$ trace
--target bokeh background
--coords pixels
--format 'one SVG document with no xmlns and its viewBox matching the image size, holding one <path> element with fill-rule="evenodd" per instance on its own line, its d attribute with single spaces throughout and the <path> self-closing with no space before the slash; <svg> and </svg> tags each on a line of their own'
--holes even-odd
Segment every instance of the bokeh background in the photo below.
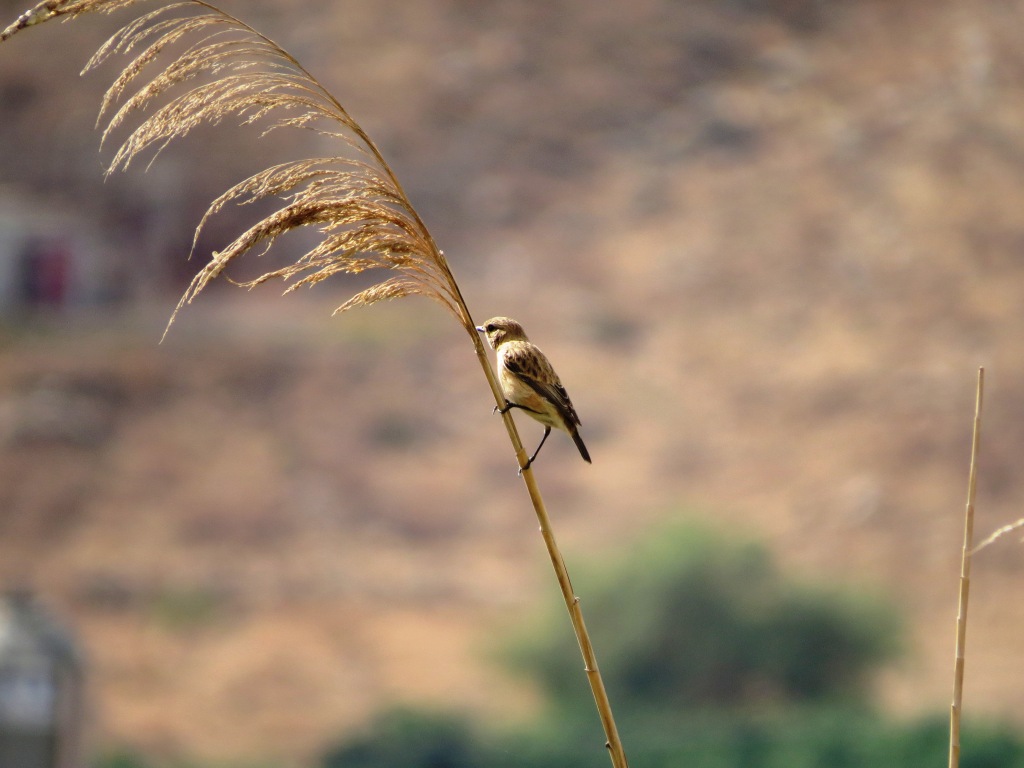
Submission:
<svg viewBox="0 0 1024 768">
<path fill-rule="evenodd" d="M 516 316 L 555 362 L 581 415 L 593 467 L 556 434 L 536 469 L 569 565 L 622 557 L 660 525 L 685 519 L 762 542 L 792 577 L 888 597 L 905 623 L 903 655 L 872 678 L 872 702 L 896 719 L 949 706 L 961 532 L 977 366 L 989 373 L 976 528 L 981 535 L 1021 516 L 1018 464 L 1024 449 L 1024 47 L 1024 3 L 1017 0 L 518 0 L 350 0 L 311 4 L 297 0 L 224 0 L 223 6 L 273 37 L 315 73 L 377 141 L 446 254 L 478 321 L 495 314 Z M 115 67 L 79 78 L 78 71 L 124 15 L 25 30 L 0 49 L 0 587 L 31 589 L 73 627 L 88 657 L 91 742 L 163 757 L 310 766 L 328 745 L 393 703 L 449 705 L 494 720 L 529 716 L 541 698 L 536 686 L 494 663 L 494 647 L 555 591 L 507 440 L 464 332 L 430 302 L 414 299 L 331 318 L 329 312 L 362 285 L 338 280 L 297 296 L 216 285 L 182 314 L 162 345 L 161 331 L 193 269 L 248 220 L 244 210 L 219 217 L 187 262 L 194 224 L 217 193 L 281 155 L 330 151 L 323 139 L 220 126 L 169 147 L 155 163 L 105 180 L 94 115 Z M 1022 549 L 1009 539 L 975 559 L 965 707 L 976 714 L 1024 725 Z M 26 0 L 1 0 L 2 18 L 12 21 Z M 520 420 L 528 447 L 541 429 Z"/>
</svg>

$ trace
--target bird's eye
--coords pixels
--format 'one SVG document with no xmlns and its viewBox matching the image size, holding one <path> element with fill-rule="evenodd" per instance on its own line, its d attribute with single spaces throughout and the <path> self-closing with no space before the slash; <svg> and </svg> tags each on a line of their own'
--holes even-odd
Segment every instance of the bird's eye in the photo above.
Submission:
<svg viewBox="0 0 1024 768">
<path fill-rule="evenodd" d="M 495 332 L 496 328 L 495 324 L 492 323 L 485 326 L 485 328 L 486 332 L 490 333 Z"/>
</svg>

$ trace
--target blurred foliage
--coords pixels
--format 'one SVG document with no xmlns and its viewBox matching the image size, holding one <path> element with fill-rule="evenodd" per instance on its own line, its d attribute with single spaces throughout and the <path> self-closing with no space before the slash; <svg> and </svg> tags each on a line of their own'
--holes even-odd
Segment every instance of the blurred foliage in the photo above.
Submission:
<svg viewBox="0 0 1024 768">
<path fill-rule="evenodd" d="M 143 753 L 132 749 L 118 749 L 106 753 L 93 759 L 90 763 L 90 768 L 276 768 L 274 763 L 266 762 L 228 763 L 181 759 L 176 760 L 160 759 L 147 756 Z"/>
<path fill-rule="evenodd" d="M 790 583 L 777 571 L 763 545 L 726 539 L 709 531 L 689 527 L 660 532 L 632 550 L 628 562 L 587 576 L 585 612 L 609 694 L 622 708 L 670 710 L 824 701 L 863 702 L 871 672 L 897 650 L 898 623 L 894 612 L 878 600 L 821 587 Z M 561 615 L 550 617 L 521 640 L 511 653 L 513 665 L 536 676 L 557 704 L 591 708 L 590 693 L 581 683 L 578 666 L 567 662 L 579 653 Z"/>
<path fill-rule="evenodd" d="M 481 758 L 480 741 L 472 733 L 467 721 L 457 716 L 399 709 L 383 714 L 368 732 L 350 739 L 328 752 L 323 761 L 324 768 L 374 768 L 378 766 L 402 766 L 406 768 L 466 768 L 486 764 Z"/>
<path fill-rule="evenodd" d="M 764 547 L 692 528 L 659 532 L 633 550 L 629 562 L 585 575 L 591 595 L 586 610 L 631 765 L 643 768 L 873 768 L 880 765 L 927 768 L 945 764 L 949 744 L 946 716 L 895 723 L 870 710 L 865 689 L 872 672 L 896 651 L 897 623 L 892 612 L 878 601 L 787 581 L 776 569 Z M 400 709 L 382 713 L 369 727 L 324 751 L 321 768 L 582 768 L 606 764 L 601 731 L 564 617 L 547 617 L 508 653 L 513 665 L 535 676 L 550 696 L 550 707 L 534 723 L 486 732 L 461 713 Z M 1009 730 L 968 722 L 963 728 L 961 768 L 1024 768 L 1024 742 Z M 122 752 L 94 763 L 92 768 L 223 768 L 199 763 L 167 765 Z"/>
<path fill-rule="evenodd" d="M 906 723 L 890 722 L 869 709 L 866 694 L 871 673 L 898 650 L 895 614 L 879 601 L 783 579 L 762 546 L 691 528 L 659 532 L 633 550 L 628 563 L 584 575 L 588 588 L 586 615 L 631 764 L 640 768 L 870 768 L 880 765 L 922 768 L 945 764 L 949 735 L 945 717 Z M 549 695 L 551 705 L 537 722 L 502 732 L 481 732 L 464 715 L 402 710 L 383 714 L 368 730 L 331 749 L 323 759 L 322 768 L 457 768 L 486 765 L 490 768 L 579 768 L 606 764 L 602 734 L 564 615 L 544 619 L 507 654 L 516 669 L 535 676 Z M 1007 731 L 968 724 L 964 729 L 961 768 L 1024 768 L 1024 742 Z"/>
<path fill-rule="evenodd" d="M 672 716 L 626 717 L 622 730 L 631 764 L 640 768 L 874 768 L 878 766 L 929 768 L 945 764 L 948 734 L 946 718 L 936 717 L 909 724 L 891 724 L 874 715 L 837 708 L 817 708 L 772 715 L 738 715 L 721 712 Z M 330 749 L 322 759 L 321 768 L 541 768 L 585 768 L 605 765 L 600 732 L 577 719 L 548 719 L 515 732 L 487 733 L 473 727 L 464 715 L 403 709 L 382 714 L 367 730 Z M 964 729 L 961 768 L 1024 768 L 1024 743 L 1008 730 L 968 725 Z M 91 768 L 249 768 L 217 763 L 156 761 L 123 750 L 93 761 Z"/>
<path fill-rule="evenodd" d="M 646 717 L 628 716 L 620 724 L 630 764 L 642 768 L 871 768 L 882 765 L 903 768 L 933 768 L 946 763 L 948 738 L 947 720 L 937 717 L 910 723 L 892 723 L 866 711 L 826 707 L 799 709 L 756 715 L 722 711 Z M 550 718 L 511 733 L 489 734 L 472 728 L 463 715 L 404 711 L 383 714 L 369 730 L 327 752 L 321 768 L 457 768 L 482 765 L 491 768 L 587 768 L 606 764 L 600 731 L 575 718 Z M 1024 743 L 1008 730 L 967 726 L 964 731 L 961 768 L 1024 768 Z"/>
<path fill-rule="evenodd" d="M 143 756 L 131 751 L 119 750 L 104 755 L 97 758 L 92 761 L 92 768 L 152 768 L 152 763 L 148 762 Z"/>
<path fill-rule="evenodd" d="M 160 626 L 169 631 L 185 631 L 198 629 L 210 625 L 223 618 L 224 608 L 224 598 L 214 590 L 206 587 L 171 587 L 154 594 L 150 608 L 152 617 Z"/>
</svg>

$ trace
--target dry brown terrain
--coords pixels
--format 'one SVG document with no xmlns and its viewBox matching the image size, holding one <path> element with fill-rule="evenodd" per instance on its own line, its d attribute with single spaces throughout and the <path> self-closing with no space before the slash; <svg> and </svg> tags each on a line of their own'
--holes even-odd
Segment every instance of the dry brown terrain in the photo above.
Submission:
<svg viewBox="0 0 1024 768">
<path fill-rule="evenodd" d="M 981 535 L 1022 515 L 1019 461 L 1024 452 L 1024 49 L 1024 2 L 737 0 L 723 3 L 632 0 L 628 3 L 345 0 L 311 24 L 301 2 L 231 3 L 309 63 L 381 143 L 445 250 L 476 315 L 513 314 L 556 363 L 580 412 L 595 465 L 585 466 L 564 436 L 553 436 L 536 470 L 569 563 L 629 553 L 630 542 L 663 522 L 692 518 L 765 539 L 791 574 L 891 595 L 909 623 L 906 659 L 879 679 L 879 701 L 897 715 L 944 710 L 949 696 L 960 540 L 976 368 L 989 370 L 977 524 Z M 531 615 L 551 584 L 534 519 L 484 382 L 463 332 L 431 304 L 413 299 L 332 319 L 328 312 L 351 292 L 342 282 L 299 298 L 216 289 L 187 311 L 163 346 L 156 343 L 175 300 L 172 291 L 115 313 L 70 314 L 4 325 L 0 342 L 0 585 L 28 584 L 72 621 L 89 654 L 98 742 L 132 744 L 163 754 L 308 762 L 324 745 L 392 700 L 454 704 L 496 719 L 529 711 L 534 693 L 497 671 L 485 657 L 504 629 Z M 0 119 L 6 147 L 0 181 L 108 211 L 147 183 L 141 168 L 103 187 L 90 125 L 105 75 L 70 80 L 110 20 L 84 19 L 31 31 L 0 48 L 0 89 L 26 97 Z M 1024 632 L 1024 551 L 1008 540 L 975 560 L 965 707 L 1024 723 L 1020 663 Z M 239 176 L 217 133 L 181 207 L 182 220 Z M 30 129 L 59 114 L 54 141 Z M 540 429 L 521 421 L 528 445 Z"/>
</svg>

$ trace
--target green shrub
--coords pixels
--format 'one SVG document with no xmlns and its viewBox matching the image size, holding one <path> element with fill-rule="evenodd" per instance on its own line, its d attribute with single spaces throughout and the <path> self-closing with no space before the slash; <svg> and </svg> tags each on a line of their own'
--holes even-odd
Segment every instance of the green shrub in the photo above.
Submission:
<svg viewBox="0 0 1024 768">
<path fill-rule="evenodd" d="M 115 749 L 93 759 L 90 763 L 90 768 L 274 768 L 275 763 L 265 762 L 212 762 L 200 760 L 182 759 L 173 760 L 152 758 L 130 749 Z"/>
<path fill-rule="evenodd" d="M 876 768 L 933 768 L 945 765 L 948 734 L 946 718 L 932 718 L 917 722 L 894 723 L 861 709 L 799 707 L 780 712 L 754 714 L 723 710 L 666 715 L 649 709 L 645 714 L 627 713 L 620 724 L 630 763 L 639 768 Z M 600 729 L 581 718 L 559 716 L 546 718 L 524 728 L 501 734 L 480 734 L 458 716 L 408 712 L 381 718 L 371 729 L 331 751 L 322 764 L 323 768 L 446 768 L 472 765 L 489 768 L 587 768 L 606 765 Z M 969 727 L 965 729 L 961 768 L 1024 768 L 1024 744 L 1005 730 Z"/>
<path fill-rule="evenodd" d="M 367 732 L 350 739 L 328 751 L 323 760 L 323 768 L 392 768 L 399 765 L 403 768 L 472 768 L 484 764 L 478 758 L 476 741 L 467 721 L 460 716 L 404 709 L 387 712 L 379 717 Z"/>
<path fill-rule="evenodd" d="M 897 624 L 893 611 L 865 598 L 789 582 L 778 573 L 764 547 L 746 542 L 736 543 L 703 530 L 687 528 L 662 533 L 630 552 L 628 561 L 604 573 L 587 575 L 586 612 L 605 682 L 618 709 L 653 708 L 680 711 L 695 708 L 753 706 L 832 701 L 863 702 L 870 673 L 897 650 Z M 590 707 L 589 693 L 576 664 L 579 654 L 561 616 L 529 634 L 510 654 L 514 664 L 537 677 L 557 703 Z"/>
<path fill-rule="evenodd" d="M 872 712 L 864 694 L 870 673 L 895 652 L 897 628 L 892 612 L 876 602 L 784 580 L 762 546 L 728 540 L 701 530 L 687 529 L 658 534 L 631 552 L 628 564 L 585 576 L 588 620 L 630 763 L 638 768 L 929 768 L 946 763 L 949 724 L 945 717 L 907 723 L 891 722 Z M 536 723 L 503 733 L 481 733 L 459 716 L 402 711 L 383 716 L 368 730 L 328 752 L 322 768 L 464 768 L 585 768 L 607 764 L 603 740 L 569 628 L 560 612 L 509 654 L 516 665 L 541 681 L 554 703 Z M 961 768 L 1024 768 L 1024 743 L 1007 731 L 965 724 Z"/>
<path fill-rule="evenodd" d="M 96 759 L 92 763 L 92 768 L 151 768 L 151 764 L 142 757 L 133 752 L 119 750 L 102 756 Z"/>
</svg>

